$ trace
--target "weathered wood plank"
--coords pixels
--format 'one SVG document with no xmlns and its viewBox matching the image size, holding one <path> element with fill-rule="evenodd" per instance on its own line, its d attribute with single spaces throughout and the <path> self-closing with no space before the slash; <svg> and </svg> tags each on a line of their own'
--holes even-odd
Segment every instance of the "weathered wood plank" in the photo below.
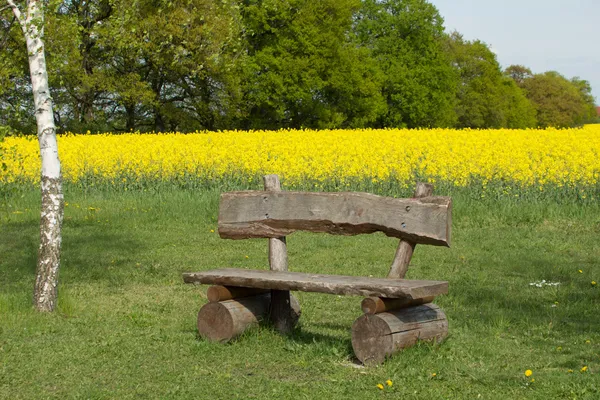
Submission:
<svg viewBox="0 0 600 400">
<path fill-rule="evenodd" d="M 330 275 L 289 272 L 224 268 L 220 269 L 193 273 L 184 273 L 183 278 L 186 283 L 198 283 L 280 290 L 295 290 L 307 292 L 316 292 L 345 295 L 355 295 L 369 297 L 404 298 L 417 299 L 444 294 L 448 293 L 448 282 L 442 281 L 410 280 L 395 280 L 380 278 L 370 278 L 354 276 Z"/>
<path fill-rule="evenodd" d="M 410 263 L 416 244 L 416 243 L 405 239 L 401 239 L 396 251 L 394 259 L 387 277 L 391 279 L 404 279 Z M 433 185 L 420 182 L 418 182 L 414 193 L 413 198 L 422 198 L 432 196 L 433 192 Z"/>
<path fill-rule="evenodd" d="M 276 330 L 283 334 L 287 334 L 291 332 L 294 324 L 291 318 L 291 308 L 290 291 L 273 290 L 271 295 L 270 318 Z M 270 270 L 277 271 L 288 271 L 288 265 L 286 239 L 284 235 L 280 237 L 269 238 L 269 260 Z M 263 179 L 264 181 L 264 191 L 281 192 L 281 184 L 277 175 L 265 175 Z"/>
<path fill-rule="evenodd" d="M 376 314 L 364 314 L 355 321 L 352 327 L 352 344 L 356 357 L 365 364 L 378 364 L 382 362 L 388 357 L 395 353 L 420 341 L 435 341 L 439 342 L 445 339 L 448 333 L 448 323 L 445 313 L 436 305 L 431 303 L 418 306 Z"/>
<path fill-rule="evenodd" d="M 380 231 L 389 236 L 405 239 L 418 243 L 446 246 L 450 246 L 451 197 L 430 197 L 418 199 L 398 199 L 379 196 L 367 193 L 332 193 L 245 191 L 222 193 L 219 214 L 219 233 L 222 238 L 237 239 L 273 237 L 285 236 L 299 230 L 346 235 L 353 235 Z"/>
</svg>

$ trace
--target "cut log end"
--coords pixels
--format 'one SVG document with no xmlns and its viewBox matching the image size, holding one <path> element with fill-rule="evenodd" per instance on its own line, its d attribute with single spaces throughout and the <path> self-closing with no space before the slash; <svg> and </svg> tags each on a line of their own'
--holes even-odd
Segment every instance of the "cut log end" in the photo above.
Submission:
<svg viewBox="0 0 600 400">
<path fill-rule="evenodd" d="M 418 306 L 376 314 L 365 314 L 357 319 L 352 326 L 352 344 L 356 357 L 365 365 L 381 364 L 388 357 L 405 348 L 415 345 L 419 341 L 434 342 L 441 342 L 448 334 L 448 324 L 446 316 L 438 306 L 430 303 Z"/>
<path fill-rule="evenodd" d="M 226 306 L 219 302 L 210 302 L 202 307 L 198 313 L 197 326 L 200 335 L 212 341 L 222 342 L 226 342 L 232 339 L 234 335 L 234 325 L 232 315 Z"/>
</svg>

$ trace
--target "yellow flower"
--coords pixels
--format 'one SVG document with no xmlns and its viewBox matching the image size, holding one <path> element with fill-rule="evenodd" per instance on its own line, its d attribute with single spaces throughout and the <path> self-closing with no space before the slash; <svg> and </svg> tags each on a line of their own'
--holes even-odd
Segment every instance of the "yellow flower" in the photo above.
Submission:
<svg viewBox="0 0 600 400">
<path fill-rule="evenodd" d="M 582 367 L 580 371 L 583 373 L 587 371 L 589 369 L 587 368 L 589 367 L 586 366 Z"/>
<path fill-rule="evenodd" d="M 532 378 L 530 382 L 533 383 L 535 382 L 535 378 Z"/>
<path fill-rule="evenodd" d="M 590 344 L 592 342 L 590 340 L 586 340 L 585 342 L 586 344 Z"/>
<path fill-rule="evenodd" d="M 600 126 L 596 124 L 581 128 L 560 130 L 553 128 L 534 130 L 489 129 L 476 131 L 448 129 L 414 130 L 396 129 L 242 131 L 147 134 L 132 132 L 116 135 L 69 134 L 58 137 L 64 181 L 77 183 L 88 177 L 109 182 L 145 180 L 178 181 L 193 177 L 203 180 L 217 180 L 234 175 L 242 181 L 253 182 L 259 176 L 266 173 L 285 175 L 286 182 L 292 186 L 308 182 L 319 188 L 336 179 L 343 187 L 360 181 L 371 182 L 378 185 L 392 179 L 402 187 L 412 184 L 415 174 L 425 174 L 425 180 L 432 183 L 444 182 L 461 188 L 480 181 L 483 190 L 497 181 L 506 181 L 515 186 L 516 192 L 507 189 L 504 194 L 520 198 L 519 188 L 536 188 L 540 193 L 551 187 L 580 188 L 581 199 L 586 197 L 586 187 L 597 187 L 600 168 Z M 0 148 L 6 168 L 0 168 L 0 184 L 20 181 L 39 183 L 39 147 L 36 142 L 22 137 L 7 137 L 0 144 Z"/>
<path fill-rule="evenodd" d="M 525 371 L 525 375 L 526 377 L 530 377 L 533 373 L 531 369 L 530 371 L 529 369 Z"/>
<path fill-rule="evenodd" d="M 392 381 L 388 379 L 386 382 L 387 386 L 391 387 L 393 384 L 393 382 Z"/>
<path fill-rule="evenodd" d="M 247 255 L 244 257 L 247 259 L 250 257 Z"/>
<path fill-rule="evenodd" d="M 596 281 L 592 281 L 591 284 L 593 286 L 595 286 L 597 284 Z"/>
<path fill-rule="evenodd" d="M 213 228 L 212 230 L 211 228 L 210 233 L 214 233 L 215 232 Z"/>
<path fill-rule="evenodd" d="M 435 373 L 431 373 L 433 374 L 430 376 L 435 377 L 437 376 L 437 373 L 433 372 Z"/>
<path fill-rule="evenodd" d="M 577 271 L 580 273 L 584 272 L 580 269 Z"/>
<path fill-rule="evenodd" d="M 379 383 L 377 384 L 377 388 L 379 388 L 381 390 L 385 389 L 384 388 L 383 384 Z"/>
<path fill-rule="evenodd" d="M 573 371 L 574 370 L 570 369 L 569 368 L 568 373 L 573 373 Z"/>
</svg>

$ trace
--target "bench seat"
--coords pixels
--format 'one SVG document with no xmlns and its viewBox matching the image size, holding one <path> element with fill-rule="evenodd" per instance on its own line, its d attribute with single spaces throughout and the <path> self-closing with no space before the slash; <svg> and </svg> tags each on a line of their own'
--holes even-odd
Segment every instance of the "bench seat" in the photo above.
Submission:
<svg viewBox="0 0 600 400">
<path fill-rule="evenodd" d="M 372 296 L 376 297 L 418 299 L 437 296 L 448 293 L 448 282 L 444 281 L 391 279 L 353 276 L 316 274 L 296 272 L 265 270 L 251 270 L 227 268 L 198 272 L 184 273 L 183 278 L 186 283 L 194 283 L 276 290 L 314 292 L 343 295 Z"/>
</svg>

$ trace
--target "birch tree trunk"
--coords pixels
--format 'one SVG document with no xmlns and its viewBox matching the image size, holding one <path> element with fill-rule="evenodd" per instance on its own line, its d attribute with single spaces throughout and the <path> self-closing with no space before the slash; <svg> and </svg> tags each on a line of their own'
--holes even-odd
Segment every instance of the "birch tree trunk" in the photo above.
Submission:
<svg viewBox="0 0 600 400">
<path fill-rule="evenodd" d="M 32 88 L 34 100 L 37 129 L 41 160 L 41 201 L 40 244 L 36 272 L 36 279 L 34 289 L 34 307 L 39 311 L 53 311 L 56 305 L 58 277 L 60 262 L 61 232 L 63 217 L 64 200 L 62 190 L 62 181 L 54 121 L 52 100 L 50 96 L 43 39 L 44 5 L 41 0 L 28 0 L 26 12 L 24 16 L 13 0 L 6 0 L 20 24 L 26 40 Z"/>
</svg>

